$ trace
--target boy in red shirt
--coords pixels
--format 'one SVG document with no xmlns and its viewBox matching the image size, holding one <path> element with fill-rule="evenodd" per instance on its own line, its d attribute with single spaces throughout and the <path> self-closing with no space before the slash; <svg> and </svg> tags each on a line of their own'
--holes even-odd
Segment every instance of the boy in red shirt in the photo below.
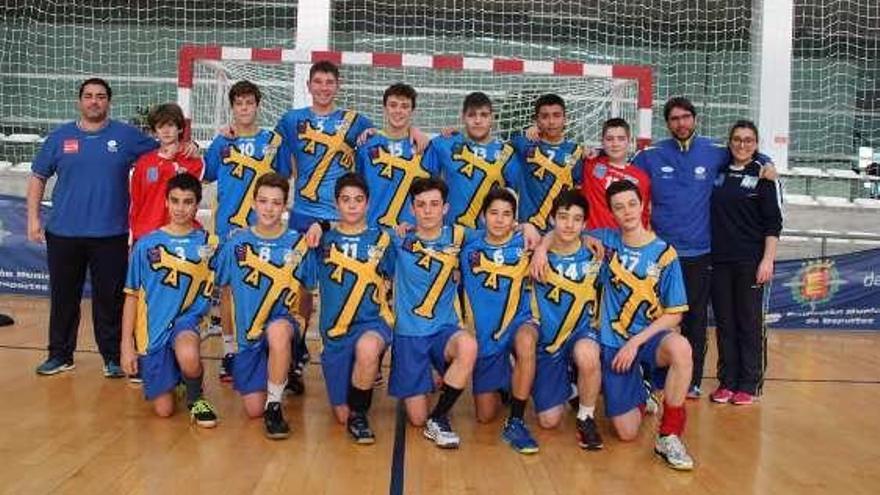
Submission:
<svg viewBox="0 0 880 495">
<path fill-rule="evenodd" d="M 587 225 L 587 229 L 605 228 L 618 229 L 617 224 L 606 203 L 606 189 L 613 183 L 623 179 L 628 180 L 638 187 L 645 206 L 642 215 L 642 224 L 650 230 L 650 178 L 644 171 L 628 162 L 629 147 L 631 139 L 631 130 L 629 125 L 623 118 L 611 118 L 604 123 L 602 129 L 602 141 L 604 155 L 585 159 L 583 168 L 582 193 L 589 203 L 590 207 Z"/>
<path fill-rule="evenodd" d="M 131 198 L 129 220 L 132 244 L 141 237 L 167 224 L 169 220 L 165 204 L 166 184 L 170 178 L 180 173 L 188 173 L 201 180 L 203 175 L 204 165 L 201 157 L 185 157 L 179 142 L 185 126 L 183 112 L 177 104 L 169 103 L 156 106 L 150 112 L 147 118 L 148 126 L 160 143 L 160 147 L 154 151 L 141 155 L 135 163 L 130 182 L 130 194 Z"/>
</svg>

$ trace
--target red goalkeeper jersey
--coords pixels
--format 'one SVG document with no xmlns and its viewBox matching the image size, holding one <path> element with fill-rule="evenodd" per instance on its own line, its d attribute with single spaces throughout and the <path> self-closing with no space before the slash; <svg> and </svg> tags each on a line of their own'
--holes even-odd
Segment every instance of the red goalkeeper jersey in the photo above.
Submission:
<svg viewBox="0 0 880 495">
<path fill-rule="evenodd" d="M 589 158 L 585 159 L 583 168 L 582 193 L 589 203 L 590 209 L 587 224 L 588 229 L 605 228 L 618 229 L 617 224 L 607 205 L 605 193 L 609 185 L 619 180 L 628 180 L 634 183 L 641 193 L 644 206 L 642 221 L 646 227 L 650 229 L 650 178 L 644 171 L 629 163 L 623 168 L 618 168 L 609 164 L 607 155 L 596 158 Z"/>
<path fill-rule="evenodd" d="M 130 181 L 130 194 L 131 198 L 129 218 L 129 224 L 133 242 L 146 234 L 163 226 L 169 221 L 165 205 L 166 185 L 169 179 L 179 173 L 188 173 L 201 180 L 203 176 L 204 164 L 200 157 L 187 158 L 180 152 L 171 159 L 160 156 L 157 149 L 141 156 L 135 163 L 134 169 Z"/>
</svg>

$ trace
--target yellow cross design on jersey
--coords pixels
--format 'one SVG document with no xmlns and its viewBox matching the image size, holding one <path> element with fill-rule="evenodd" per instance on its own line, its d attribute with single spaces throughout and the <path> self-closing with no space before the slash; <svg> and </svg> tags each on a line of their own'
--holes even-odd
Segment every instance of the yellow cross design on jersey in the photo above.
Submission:
<svg viewBox="0 0 880 495">
<path fill-rule="evenodd" d="M 310 121 L 305 121 L 305 128 L 303 132 L 299 133 L 298 137 L 305 142 L 304 152 L 315 156 L 317 144 L 325 145 L 326 149 L 321 159 L 316 166 L 309 179 L 301 191 L 302 196 L 312 201 L 317 201 L 317 191 L 333 160 L 340 154 L 340 163 L 349 170 L 353 169 L 353 149 L 345 140 L 346 135 L 357 115 L 354 111 L 345 111 L 343 121 L 333 133 L 329 134 L 312 126 Z"/>
<path fill-rule="evenodd" d="M 214 275 L 208 265 L 208 256 L 197 262 L 191 261 L 180 257 L 168 251 L 165 246 L 158 246 L 159 257 L 157 261 L 151 262 L 150 266 L 155 271 L 168 270 L 162 282 L 167 285 L 174 288 L 178 287 L 180 274 L 187 275 L 192 278 L 179 311 L 188 309 L 200 292 L 208 298 L 213 291 L 213 281 Z"/>
<path fill-rule="evenodd" d="M 272 137 L 265 149 L 263 158 L 259 159 L 243 154 L 235 145 L 231 146 L 229 156 L 224 158 L 222 162 L 233 166 L 231 175 L 239 179 L 243 178 L 245 169 L 254 171 L 254 173 L 242 198 L 237 212 L 229 218 L 229 222 L 240 227 L 248 226 L 247 219 L 252 207 L 254 190 L 258 179 L 262 176 L 272 171 L 272 165 L 275 154 L 282 138 L 279 134 L 272 132 Z"/>
<path fill-rule="evenodd" d="M 378 157 L 371 160 L 373 166 L 383 166 L 378 175 L 392 180 L 395 169 L 403 171 L 403 176 L 384 214 L 378 219 L 378 223 L 384 226 L 393 228 L 398 226 L 398 217 L 408 195 L 411 184 L 417 178 L 429 178 L 430 176 L 421 166 L 422 154 L 414 154 L 411 159 L 395 156 L 387 151 L 384 147 L 380 146 L 378 150 Z"/>
<path fill-rule="evenodd" d="M 539 207 L 528 221 L 541 230 L 547 229 L 549 214 L 555 199 L 562 191 L 573 187 L 572 168 L 566 164 L 557 164 L 550 156 L 544 155 L 539 146 L 535 146 L 532 156 L 527 158 L 527 164 L 534 166 L 532 175 L 542 181 L 548 172 L 552 177 L 553 183 L 545 195 Z M 580 147 L 571 155 L 575 161 L 580 159 Z"/>
<path fill-rule="evenodd" d="M 546 297 L 556 304 L 560 303 L 562 292 L 570 294 L 573 298 L 552 342 L 545 347 L 546 352 L 555 353 L 567 340 L 573 331 L 576 324 L 584 311 L 594 312 L 597 298 L 597 293 L 595 281 L 598 271 L 597 262 L 591 262 L 586 274 L 581 281 L 574 281 L 569 279 L 553 270 L 549 270 L 544 283 L 552 287 Z"/>
<path fill-rule="evenodd" d="M 615 252 L 609 263 L 612 284 L 619 289 L 622 285 L 630 289 L 630 293 L 622 305 L 616 319 L 611 324 L 613 330 L 626 340 L 630 337 L 629 330 L 640 307 L 644 304 L 646 311 L 646 316 L 652 321 L 662 315 L 663 309 L 658 299 L 656 288 L 658 280 L 649 276 L 643 279 L 625 267 L 619 258 L 618 253 Z M 674 251 L 668 250 L 661 255 L 658 265 L 662 267 L 669 263 L 675 256 Z"/>
<path fill-rule="evenodd" d="M 360 261 L 352 257 L 346 256 L 334 243 L 330 247 L 329 256 L 324 259 L 324 263 L 336 265 L 336 267 L 329 278 L 339 284 L 343 284 L 343 276 L 346 271 L 355 275 L 356 280 L 349 292 L 346 300 L 332 328 L 326 334 L 332 338 L 343 336 L 348 332 L 352 320 L 367 289 L 372 285 L 374 289 L 372 299 L 379 307 L 380 315 L 390 327 L 393 323 L 393 315 L 386 298 L 382 294 L 384 282 L 378 271 L 378 265 L 382 258 L 381 254 L 371 257 L 365 261 Z M 383 232 L 378 239 L 375 248 L 378 253 L 383 253 L 390 242 L 390 236 Z"/>
<path fill-rule="evenodd" d="M 464 233 L 463 227 L 453 225 L 453 243 L 443 251 L 438 251 L 425 247 L 418 239 L 412 244 L 411 253 L 423 255 L 416 264 L 427 271 L 431 270 L 432 261 L 436 261 L 441 264 L 440 269 L 423 301 L 414 311 L 416 315 L 426 318 L 433 318 L 436 305 L 443 290 L 450 277 L 459 264 L 459 252 Z"/>
<path fill-rule="evenodd" d="M 474 153 L 468 145 L 464 144 L 459 151 L 453 154 L 452 159 L 465 162 L 458 171 L 470 179 L 473 175 L 475 167 L 485 173 L 469 202 L 467 209 L 455 220 L 459 224 L 471 228 L 476 228 L 476 219 L 481 209 L 484 198 L 494 185 L 504 185 L 504 180 L 502 172 L 504 166 L 508 161 L 513 152 L 513 147 L 506 143 L 494 161 L 488 161 Z"/>
<path fill-rule="evenodd" d="M 252 287 L 259 288 L 262 277 L 266 277 L 270 280 L 270 284 L 252 320 L 251 325 L 246 334 L 247 340 L 254 340 L 262 334 L 264 324 L 272 307 L 284 291 L 288 291 L 283 304 L 289 309 L 295 308 L 300 283 L 294 276 L 294 272 L 302 261 L 307 249 L 305 237 L 301 237 L 292 250 L 292 255 L 286 258 L 282 266 L 277 266 L 270 261 L 261 259 L 250 244 L 245 244 L 245 257 L 237 262 L 240 267 L 249 269 L 244 278 L 244 282 Z"/>
<path fill-rule="evenodd" d="M 498 277 L 508 278 L 511 284 L 508 292 L 501 324 L 491 336 L 496 341 L 501 338 L 516 313 L 522 292 L 523 281 L 528 275 L 529 258 L 525 256 L 520 257 L 516 264 L 512 265 L 501 263 L 496 263 L 480 251 L 478 264 L 470 270 L 475 275 L 484 273 L 488 274 L 483 283 L 483 287 L 498 291 Z"/>
</svg>

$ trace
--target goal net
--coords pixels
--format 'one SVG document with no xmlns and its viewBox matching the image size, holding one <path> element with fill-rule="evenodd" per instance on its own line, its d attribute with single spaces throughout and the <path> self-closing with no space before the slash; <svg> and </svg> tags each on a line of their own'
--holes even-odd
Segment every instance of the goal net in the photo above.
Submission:
<svg viewBox="0 0 880 495">
<path fill-rule="evenodd" d="M 649 68 L 638 66 L 595 65 L 551 60 L 526 60 L 397 53 L 341 52 L 302 52 L 293 50 L 192 46 L 182 48 L 180 56 L 179 102 L 191 120 L 192 136 L 198 140 L 211 139 L 217 128 L 230 122 L 230 110 L 227 95 L 230 86 L 240 80 L 248 80 L 258 85 L 263 95 L 260 112 L 261 126 L 272 127 L 285 112 L 292 108 L 296 91 L 295 70 L 308 71 L 308 63 L 328 59 L 340 65 L 342 83 L 337 103 L 342 107 L 351 108 L 369 115 L 378 127 L 382 121 L 382 94 L 393 83 L 406 82 L 417 90 L 415 125 L 427 132 L 434 133 L 447 126 L 459 126 L 462 101 L 471 91 L 483 91 L 492 98 L 496 116 L 496 130 L 503 136 L 523 129 L 532 123 L 534 101 L 544 93 L 557 93 L 566 101 L 569 136 L 581 142 L 598 143 L 602 121 L 612 117 L 622 117 L 631 123 L 634 135 L 644 143 L 650 139 L 650 124 L 652 75 Z"/>
</svg>

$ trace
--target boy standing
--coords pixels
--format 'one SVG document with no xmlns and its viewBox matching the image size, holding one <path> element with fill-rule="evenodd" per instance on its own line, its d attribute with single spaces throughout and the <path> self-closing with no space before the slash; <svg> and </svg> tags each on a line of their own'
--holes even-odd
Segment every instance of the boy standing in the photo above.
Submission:
<svg viewBox="0 0 880 495">
<path fill-rule="evenodd" d="M 183 113 L 177 103 L 160 104 L 150 111 L 147 118 L 149 128 L 159 142 L 160 148 L 140 156 L 135 163 L 130 182 L 130 193 L 131 201 L 129 221 L 133 245 L 139 238 L 167 224 L 169 219 L 166 203 L 168 180 L 180 173 L 188 173 L 198 179 L 203 178 L 204 164 L 200 157 L 189 157 L 181 150 L 180 141 L 185 125 Z"/>
</svg>

